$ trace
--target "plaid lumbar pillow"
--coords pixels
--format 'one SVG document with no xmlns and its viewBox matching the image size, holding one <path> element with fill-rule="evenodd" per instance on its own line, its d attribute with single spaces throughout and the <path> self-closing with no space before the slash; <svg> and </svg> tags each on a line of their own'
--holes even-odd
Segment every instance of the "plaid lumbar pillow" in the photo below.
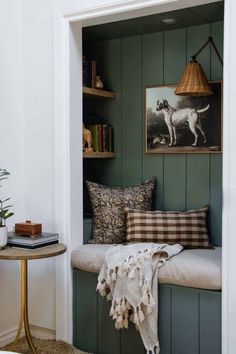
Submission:
<svg viewBox="0 0 236 354">
<path fill-rule="evenodd" d="M 124 209 L 125 207 L 134 208 L 138 210 L 150 210 L 152 206 L 152 199 L 155 183 L 155 178 L 151 178 L 140 185 L 126 188 L 113 188 L 88 181 L 86 181 L 90 196 L 93 213 L 93 239 L 89 242 L 99 244 L 104 243 L 108 244 L 117 243 L 121 243 L 125 241 L 125 237 L 126 231 Z"/>
<path fill-rule="evenodd" d="M 207 226 L 207 218 L 208 206 L 200 209 L 192 210 L 186 212 L 170 211 L 141 211 L 125 208 L 126 222 L 126 242 L 152 242 L 174 244 L 179 243 L 186 248 L 210 248 Z"/>
</svg>

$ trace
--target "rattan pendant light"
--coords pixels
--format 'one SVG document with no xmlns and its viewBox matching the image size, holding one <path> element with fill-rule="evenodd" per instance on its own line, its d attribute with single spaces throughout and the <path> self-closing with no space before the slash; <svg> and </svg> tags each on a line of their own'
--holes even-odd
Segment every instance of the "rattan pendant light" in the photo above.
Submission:
<svg viewBox="0 0 236 354">
<path fill-rule="evenodd" d="M 201 65 L 196 61 L 196 58 L 203 49 L 210 43 L 212 44 L 221 63 L 223 65 L 222 59 L 216 47 L 212 37 L 209 37 L 207 41 L 199 50 L 196 54 L 192 56 L 192 59 L 190 63 L 188 63 L 176 88 L 175 93 L 176 95 L 189 96 L 205 96 L 210 95 L 213 93 L 206 76 L 203 70 Z"/>
</svg>

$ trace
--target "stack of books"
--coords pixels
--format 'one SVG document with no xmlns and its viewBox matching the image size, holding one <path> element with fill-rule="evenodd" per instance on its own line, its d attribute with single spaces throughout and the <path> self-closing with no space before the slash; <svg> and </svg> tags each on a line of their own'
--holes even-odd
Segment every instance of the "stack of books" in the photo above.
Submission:
<svg viewBox="0 0 236 354">
<path fill-rule="evenodd" d="M 94 151 L 97 152 L 114 152 L 114 130 L 112 126 L 108 124 L 97 124 L 93 125 L 89 125 L 88 128 L 91 132 L 92 136 L 92 146 Z"/>
<path fill-rule="evenodd" d="M 55 244 L 59 243 L 58 242 L 58 234 L 54 233 L 43 233 L 40 235 L 34 237 L 24 236 L 20 236 L 16 234 L 13 232 L 8 232 L 8 241 L 7 245 L 13 247 L 31 249 L 35 249 Z"/>
</svg>

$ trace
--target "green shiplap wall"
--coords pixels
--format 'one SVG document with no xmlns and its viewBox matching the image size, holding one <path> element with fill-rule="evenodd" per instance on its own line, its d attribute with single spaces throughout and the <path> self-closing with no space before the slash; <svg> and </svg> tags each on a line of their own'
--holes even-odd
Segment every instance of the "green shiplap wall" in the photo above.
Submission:
<svg viewBox="0 0 236 354">
<path fill-rule="evenodd" d="M 221 292 L 183 287 L 171 285 L 159 284 L 159 291 L 158 308 L 159 306 L 158 331 L 160 346 L 160 354 L 221 354 Z M 114 322 L 109 316 L 110 304 L 95 291 L 97 280 L 97 274 L 74 269 L 73 274 L 74 287 L 73 336 L 73 344 L 77 347 L 84 351 L 100 354 L 146 354 L 140 335 L 133 325 L 129 323 L 129 329 L 117 331 L 114 326 Z"/>
<path fill-rule="evenodd" d="M 210 205 L 210 228 L 211 238 L 214 245 L 221 245 L 222 205 L 222 154 L 145 154 L 145 116 L 144 109 L 145 87 L 152 85 L 174 84 L 178 82 L 186 63 L 206 40 L 208 36 L 212 35 L 221 54 L 223 50 L 223 21 L 211 24 L 207 24 L 164 32 L 154 33 L 106 41 L 101 44 L 103 79 L 107 87 L 117 93 L 117 98 L 112 101 L 105 101 L 101 103 L 99 109 L 101 114 L 113 125 L 115 132 L 115 148 L 117 157 L 113 160 L 99 161 L 94 162 L 93 174 L 86 177 L 95 180 L 97 175 L 97 180 L 111 186 L 127 186 L 136 184 L 152 176 L 156 176 L 158 184 L 155 199 L 155 208 L 166 210 L 185 210 Z M 223 75 L 221 65 L 213 51 L 208 46 L 199 56 L 199 60 L 210 80 L 221 80 Z M 90 166 L 93 161 L 89 161 Z"/>
</svg>

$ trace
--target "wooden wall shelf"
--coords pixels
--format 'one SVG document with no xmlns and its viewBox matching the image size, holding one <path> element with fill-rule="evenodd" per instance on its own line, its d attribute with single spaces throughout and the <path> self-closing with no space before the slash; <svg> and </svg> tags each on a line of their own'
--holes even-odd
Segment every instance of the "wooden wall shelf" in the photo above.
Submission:
<svg viewBox="0 0 236 354">
<path fill-rule="evenodd" d="M 93 98 L 91 97 L 97 98 L 95 97 L 106 98 L 115 98 L 116 94 L 114 92 L 98 89 L 88 87 L 84 86 L 83 87 L 83 95 L 88 98 L 90 97 Z"/>
<path fill-rule="evenodd" d="M 83 158 L 115 158 L 115 153 L 113 152 L 84 152 L 83 154 Z"/>
</svg>

